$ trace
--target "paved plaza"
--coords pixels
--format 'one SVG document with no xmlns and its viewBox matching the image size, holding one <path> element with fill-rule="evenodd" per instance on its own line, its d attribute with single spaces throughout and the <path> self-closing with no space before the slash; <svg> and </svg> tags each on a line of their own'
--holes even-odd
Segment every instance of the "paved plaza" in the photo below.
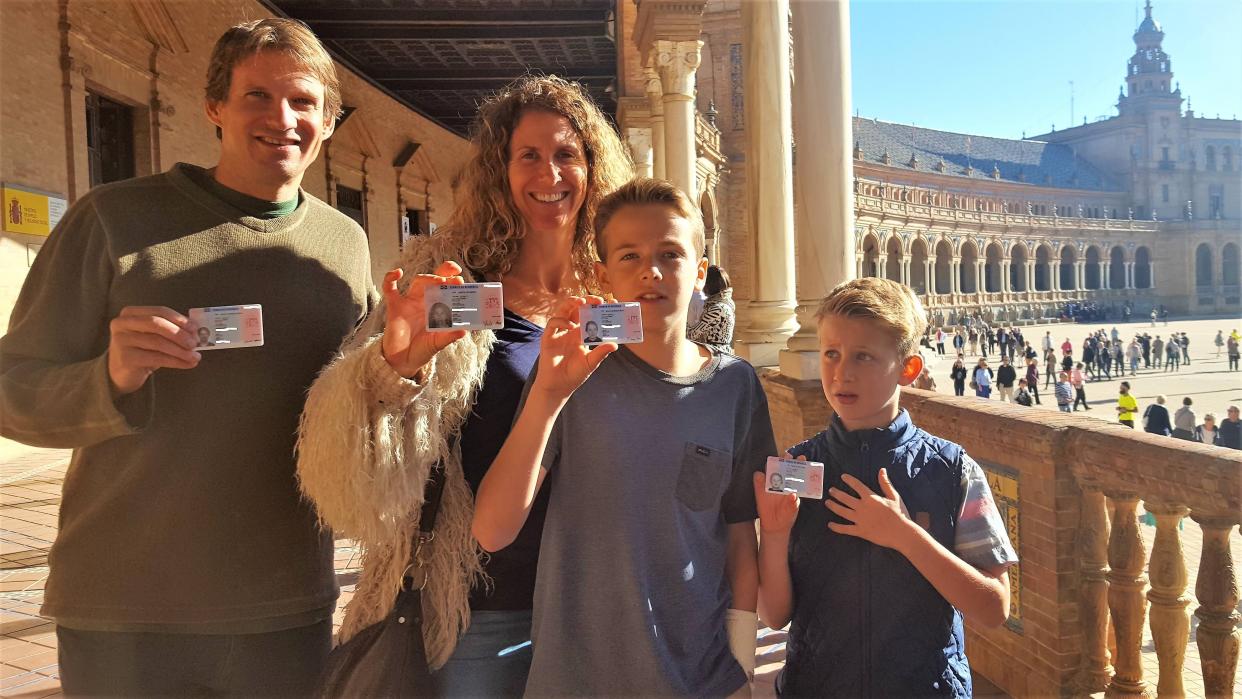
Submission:
<svg viewBox="0 0 1242 699">
<path fill-rule="evenodd" d="M 60 696 L 53 622 L 37 616 L 48 571 L 47 554 L 55 537 L 61 488 L 69 454 L 65 451 L 31 448 L 0 440 L 0 696 L 36 698 Z M 1197 414 L 1210 411 L 1222 417 L 1226 404 L 1242 404 L 1242 372 L 1227 373 L 1224 357 L 1216 358 L 1212 340 L 1217 330 L 1242 329 L 1242 321 L 1213 319 L 1172 322 L 1152 329 L 1149 322 L 1117 325 L 1124 338 L 1143 331 L 1167 337 L 1169 331 L 1189 332 L 1191 364 L 1175 374 L 1143 369 L 1131 380 L 1141 407 L 1152 401 L 1157 394 L 1167 394 L 1170 404 L 1180 404 L 1182 396 L 1192 396 Z M 784 631 L 760 629 L 756 697 L 773 697 L 772 682 L 784 656 Z M 343 592 L 336 619 L 339 624 L 342 606 L 350 599 L 360 563 L 359 550 L 348 540 L 337 541 L 336 565 Z M 1088 384 L 1088 398 L 1094 410 L 1084 416 L 1113 420 L 1117 379 Z M 1198 526 L 1188 519 L 1181 536 L 1190 578 L 1188 594 L 1193 595 L 1202 538 Z M 1064 325 L 1031 327 L 1026 333 L 1036 347 L 1046 328 L 1052 329 L 1058 345 L 1067 335 L 1077 348 L 1088 331 L 1100 326 Z M 1187 696 L 1203 696 L 1204 691 L 1193 627 L 1186 660 Z M 1148 629 L 1143 649 L 1146 678 L 1154 683 L 1157 668 L 1155 652 Z M 932 369 L 942 392 L 952 388 L 946 376 L 951 362 L 935 361 Z M 1242 538 L 1235 533 L 1231 540 L 1235 564 L 1242 560 Z M 1143 525 L 1142 532 L 1150 551 L 1155 528 Z M 977 695 L 989 696 L 995 691 L 981 683 Z M 1235 695 L 1242 696 L 1242 682 L 1235 683 Z M 1042 409 L 1056 410 L 1046 402 Z"/>
</svg>

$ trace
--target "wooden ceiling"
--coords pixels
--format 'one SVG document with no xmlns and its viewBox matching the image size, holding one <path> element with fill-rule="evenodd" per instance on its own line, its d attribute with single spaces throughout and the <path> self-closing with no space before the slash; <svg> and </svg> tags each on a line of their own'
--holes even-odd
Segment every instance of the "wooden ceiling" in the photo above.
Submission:
<svg viewBox="0 0 1242 699">
<path fill-rule="evenodd" d="M 488 94 L 524 74 L 555 74 L 583 83 L 606 114 L 615 113 L 615 102 L 609 90 L 616 76 L 617 53 L 612 30 L 613 0 L 264 0 L 273 11 L 307 22 L 333 55 L 403 103 L 464 137 L 479 104 Z"/>
</svg>

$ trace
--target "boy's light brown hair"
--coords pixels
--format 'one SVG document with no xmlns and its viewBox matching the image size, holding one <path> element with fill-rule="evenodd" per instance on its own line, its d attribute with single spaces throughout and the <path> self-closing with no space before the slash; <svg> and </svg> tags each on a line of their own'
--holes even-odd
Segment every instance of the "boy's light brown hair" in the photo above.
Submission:
<svg viewBox="0 0 1242 699">
<path fill-rule="evenodd" d="M 594 220 L 595 245 L 601 261 L 606 259 L 604 232 L 612 217 L 623 207 L 655 204 L 668 206 L 680 217 L 690 222 L 696 260 L 703 255 L 705 248 L 705 227 L 701 213 L 680 188 L 667 181 L 649 178 L 636 178 L 623 185 L 601 201 Z"/>
<path fill-rule="evenodd" d="M 917 341 L 924 333 L 928 324 L 926 312 L 915 294 L 909 287 L 890 280 L 873 277 L 865 277 L 839 284 L 822 300 L 815 315 L 817 321 L 829 316 L 872 319 L 894 336 L 898 353 L 904 359 L 914 354 Z"/>
<path fill-rule="evenodd" d="M 336 119 L 341 113 L 340 83 L 332 59 L 314 33 L 303 22 L 285 18 L 268 18 L 235 25 L 226 31 L 215 44 L 207 71 L 206 98 L 212 102 L 224 102 L 228 98 L 234 66 L 260 52 L 273 51 L 285 53 L 322 82 L 325 90 L 324 119 Z"/>
</svg>

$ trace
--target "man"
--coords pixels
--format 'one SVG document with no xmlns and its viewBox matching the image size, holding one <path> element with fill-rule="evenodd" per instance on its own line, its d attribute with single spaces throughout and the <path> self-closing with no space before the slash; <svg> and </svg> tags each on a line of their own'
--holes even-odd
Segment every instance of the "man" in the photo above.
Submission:
<svg viewBox="0 0 1242 699">
<path fill-rule="evenodd" d="M 1242 421 L 1239 417 L 1239 406 L 1232 405 L 1227 408 L 1227 418 L 1223 420 L 1218 428 L 1219 432 L 1218 445 L 1237 450 L 1242 450 Z"/>
<path fill-rule="evenodd" d="M 1014 397 L 1014 384 L 1017 378 L 1016 371 L 1012 365 L 1008 357 L 1002 356 L 1001 365 L 997 371 L 996 381 L 998 386 L 1001 402 L 1012 401 Z"/>
<path fill-rule="evenodd" d="M 1130 384 L 1126 381 L 1121 381 L 1119 388 L 1119 395 L 1118 404 L 1116 408 L 1120 423 L 1134 429 L 1135 414 L 1137 410 L 1137 403 L 1135 398 L 1130 393 Z"/>
<path fill-rule="evenodd" d="M 95 188 L 70 209 L 36 259 L 14 309 L 9 334 L 0 340 L 0 433 L 37 446 L 73 448 L 42 614 L 56 619 L 62 684 L 66 694 L 111 696 L 215 694 L 250 696 L 308 694 L 331 645 L 331 617 L 337 596 L 331 535 L 318 529 L 314 511 L 299 497 L 294 478 L 294 436 L 306 388 L 369 307 L 373 293 L 365 234 L 354 222 L 299 189 L 303 175 L 330 134 L 340 107 L 339 83 L 331 59 L 304 24 L 269 18 L 233 27 L 217 42 L 207 71 L 206 114 L 221 141 L 220 160 L 210 171 L 182 163 L 165 173 Z M 197 352 L 198 330 L 188 317 L 189 309 L 242 303 L 261 305 L 263 345 Z"/>
</svg>

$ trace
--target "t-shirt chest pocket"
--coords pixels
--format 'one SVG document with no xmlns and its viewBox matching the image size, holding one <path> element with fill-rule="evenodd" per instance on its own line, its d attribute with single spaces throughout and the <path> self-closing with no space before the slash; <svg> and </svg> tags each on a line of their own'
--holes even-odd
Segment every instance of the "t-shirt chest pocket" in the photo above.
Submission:
<svg viewBox="0 0 1242 699">
<path fill-rule="evenodd" d="M 680 502 L 693 511 L 704 511 L 718 505 L 723 494 L 722 486 L 730 470 L 733 457 L 729 452 L 704 446 L 691 442 L 686 442 L 684 448 L 675 494 Z"/>
</svg>

